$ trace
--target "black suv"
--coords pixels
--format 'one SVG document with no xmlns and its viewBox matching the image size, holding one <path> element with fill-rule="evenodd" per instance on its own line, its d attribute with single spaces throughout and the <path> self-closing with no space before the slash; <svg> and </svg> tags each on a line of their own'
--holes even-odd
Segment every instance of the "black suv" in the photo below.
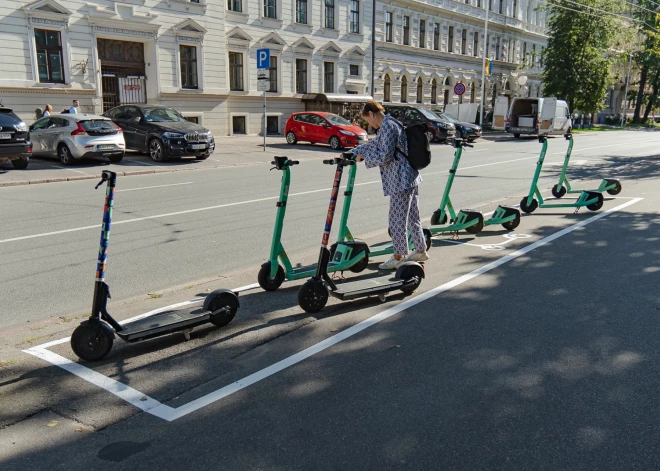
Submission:
<svg viewBox="0 0 660 471">
<path fill-rule="evenodd" d="M 12 109 L 0 106 L 0 163 L 11 160 L 12 164 L 15 169 L 23 169 L 27 168 L 32 151 L 32 146 L 29 140 L 28 126 L 14 113 Z"/>
<path fill-rule="evenodd" d="M 456 129 L 456 137 L 459 138 L 468 140 L 468 142 L 473 142 L 482 135 L 482 129 L 479 125 L 467 122 L 460 122 L 453 116 L 446 113 L 443 113 L 439 110 L 434 110 L 434 113 L 443 121 L 453 124 Z"/>
<path fill-rule="evenodd" d="M 384 104 L 385 111 L 398 120 L 406 127 L 414 124 L 423 123 L 427 124 L 428 134 L 432 141 L 445 142 L 449 139 L 454 138 L 455 132 L 455 128 L 453 124 L 444 122 L 437 116 L 433 113 L 425 109 L 416 107 L 409 105 L 402 105 Z"/>
<path fill-rule="evenodd" d="M 193 156 L 199 160 L 204 160 L 214 151 L 215 147 L 213 136 L 209 130 L 198 124 L 189 121 L 173 108 L 156 105 L 122 105 L 108 111 L 102 115 L 109 118 L 123 130 L 126 148 L 143 152 L 147 152 L 154 161 L 161 162 L 173 157 Z"/>
</svg>

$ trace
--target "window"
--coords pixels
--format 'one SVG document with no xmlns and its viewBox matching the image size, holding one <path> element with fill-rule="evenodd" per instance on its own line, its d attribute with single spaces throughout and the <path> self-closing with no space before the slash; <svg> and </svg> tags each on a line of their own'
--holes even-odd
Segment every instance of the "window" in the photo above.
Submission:
<svg viewBox="0 0 660 471">
<path fill-rule="evenodd" d="M 440 24 L 438 23 L 434 23 L 434 29 L 433 36 L 434 34 L 433 41 L 433 49 L 435 50 L 439 50 L 440 44 Z"/>
<path fill-rule="evenodd" d="M 228 10 L 238 12 L 242 12 L 242 0 L 228 0 Z"/>
<path fill-rule="evenodd" d="M 453 52 L 454 42 L 454 30 L 453 26 L 450 26 L 449 29 L 448 49 L 448 52 Z"/>
<path fill-rule="evenodd" d="M 269 92 L 278 92 L 277 73 L 277 57 L 271 55 L 270 59 L 269 76 Z"/>
<path fill-rule="evenodd" d="M 307 0 L 296 0 L 296 22 L 302 24 L 307 24 Z"/>
<path fill-rule="evenodd" d="M 512 15 L 513 18 L 517 18 L 517 0 L 513 0 L 513 4 Z"/>
<path fill-rule="evenodd" d="M 494 59 L 496 60 L 500 60 L 500 39 L 501 38 L 497 37 L 495 43 L 495 54 Z"/>
<path fill-rule="evenodd" d="M 532 47 L 532 62 L 533 66 L 537 66 L 536 48 L 536 44 L 533 44 Z"/>
<path fill-rule="evenodd" d="M 508 61 L 513 63 L 515 60 L 515 45 L 513 39 L 509 39 L 508 57 Z"/>
<path fill-rule="evenodd" d="M 264 17 L 269 18 L 273 18 L 273 19 L 277 18 L 276 11 L 276 0 L 264 0 Z"/>
<path fill-rule="evenodd" d="M 504 10 L 504 0 L 499 0 L 499 14 L 503 14 Z"/>
<path fill-rule="evenodd" d="M 386 75 L 384 81 L 384 102 L 391 102 L 391 80 L 389 75 Z"/>
<path fill-rule="evenodd" d="M 488 35 L 486 41 L 486 45 L 485 54 L 487 58 L 490 58 L 490 39 L 491 39 L 490 35 Z"/>
<path fill-rule="evenodd" d="M 408 93 L 408 84 L 407 79 L 405 76 L 402 78 L 401 87 L 401 102 L 403 103 L 407 103 Z"/>
<path fill-rule="evenodd" d="M 408 16 L 404 16 L 403 19 L 403 44 L 405 45 L 409 45 L 410 43 L 410 17 Z"/>
<path fill-rule="evenodd" d="M 423 86 L 423 80 L 420 76 L 417 81 L 417 86 L 416 99 L 417 103 L 423 103 L 423 97 L 424 93 Z"/>
<path fill-rule="evenodd" d="M 419 33 L 419 47 L 421 48 L 425 48 L 426 39 L 425 20 L 420 20 Z"/>
<path fill-rule="evenodd" d="M 235 91 L 244 91 L 243 82 L 243 54 L 241 53 L 229 52 L 230 74 L 230 90 Z"/>
<path fill-rule="evenodd" d="M 523 42 L 522 53 L 522 59 L 525 64 L 527 60 L 527 43 L 525 42 Z"/>
<path fill-rule="evenodd" d="M 267 116 L 266 129 L 268 135 L 271 135 L 276 134 L 274 135 L 280 134 L 279 127 L 279 117 L 277 116 Z"/>
<path fill-rule="evenodd" d="M 360 33 L 360 4 L 359 0 L 351 0 L 350 21 L 350 33 Z"/>
<path fill-rule="evenodd" d="M 481 0 L 477 0 L 477 6 L 478 8 L 482 8 L 482 4 Z"/>
<path fill-rule="evenodd" d="M 471 85 L 471 90 L 470 101 L 471 103 L 475 103 L 476 95 L 476 86 L 474 81 Z"/>
<path fill-rule="evenodd" d="M 478 56 L 479 50 L 478 52 L 479 46 L 479 32 L 475 32 L 474 34 L 473 45 L 473 54 L 476 58 Z"/>
<path fill-rule="evenodd" d="M 359 65 L 351 64 L 349 66 L 349 75 L 354 76 L 358 76 L 360 75 L 359 70 Z"/>
<path fill-rule="evenodd" d="M 334 62 L 324 62 L 324 93 L 332 93 L 334 90 Z"/>
<path fill-rule="evenodd" d="M 386 23 L 385 28 L 386 38 L 385 38 L 387 42 L 393 42 L 393 32 L 392 13 L 390 12 L 386 12 Z"/>
<path fill-rule="evenodd" d="M 438 89 L 437 80 L 433 78 L 431 89 L 431 103 L 433 104 L 437 104 L 437 93 Z"/>
<path fill-rule="evenodd" d="M 445 90 L 444 91 L 444 105 L 450 104 L 449 103 L 449 90 L 447 89 Z"/>
<path fill-rule="evenodd" d="M 307 60 L 303 59 L 296 59 L 296 92 L 302 94 L 307 93 Z"/>
<path fill-rule="evenodd" d="M 467 54 L 467 31 L 466 29 L 462 29 L 461 38 L 461 54 Z"/>
<path fill-rule="evenodd" d="M 62 55 L 62 49 L 60 31 L 55 31 L 43 30 L 35 29 L 35 37 L 37 58 L 39 77 L 39 82 L 44 83 L 64 83 L 64 73 Z"/>
<path fill-rule="evenodd" d="M 191 117 L 193 116 L 187 116 L 189 117 L 185 117 L 187 121 L 197 124 L 199 124 L 199 117 L 197 116 Z"/>
<path fill-rule="evenodd" d="M 197 70 L 196 47 L 190 46 L 180 45 L 180 59 L 181 81 L 182 88 L 187 89 L 198 89 Z"/>
<path fill-rule="evenodd" d="M 335 7 L 334 0 L 325 0 L 325 28 L 334 29 Z"/>
<path fill-rule="evenodd" d="M 244 116 L 235 116 L 232 118 L 232 122 L 233 134 L 246 134 L 246 117 Z"/>
</svg>

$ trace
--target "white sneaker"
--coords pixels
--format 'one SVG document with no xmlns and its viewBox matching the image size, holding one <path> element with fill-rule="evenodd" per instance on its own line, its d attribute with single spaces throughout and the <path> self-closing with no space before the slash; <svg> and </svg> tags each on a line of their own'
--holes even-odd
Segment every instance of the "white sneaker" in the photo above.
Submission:
<svg viewBox="0 0 660 471">
<path fill-rule="evenodd" d="M 408 261 L 417 262 L 423 262 L 429 260 L 429 257 L 426 251 L 420 253 L 416 251 L 412 253 L 404 260 Z"/>
<path fill-rule="evenodd" d="M 398 268 L 405 260 L 405 257 L 400 260 L 396 260 L 393 255 L 387 260 L 387 261 L 379 265 L 379 269 L 388 270 L 394 270 Z"/>
</svg>

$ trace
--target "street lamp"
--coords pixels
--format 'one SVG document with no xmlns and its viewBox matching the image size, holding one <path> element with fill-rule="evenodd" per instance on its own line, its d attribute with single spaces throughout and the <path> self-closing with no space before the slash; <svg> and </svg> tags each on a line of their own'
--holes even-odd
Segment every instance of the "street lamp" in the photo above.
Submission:
<svg viewBox="0 0 660 471">
<path fill-rule="evenodd" d="M 485 0 L 485 31 L 484 38 L 482 42 L 484 49 L 482 56 L 482 69 L 481 86 L 480 125 L 483 130 L 483 124 L 485 108 L 485 78 L 486 56 L 488 52 L 487 48 L 488 42 L 487 38 L 488 32 L 489 3 L 489 0 Z"/>
</svg>

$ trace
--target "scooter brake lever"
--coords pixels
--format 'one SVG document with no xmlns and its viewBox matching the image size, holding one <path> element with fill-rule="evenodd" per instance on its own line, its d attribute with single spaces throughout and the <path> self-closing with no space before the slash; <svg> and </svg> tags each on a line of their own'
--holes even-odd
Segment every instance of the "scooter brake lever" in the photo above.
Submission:
<svg viewBox="0 0 660 471">
<path fill-rule="evenodd" d="M 95 190 L 105 182 L 105 179 L 103 179 L 95 186 Z"/>
</svg>

